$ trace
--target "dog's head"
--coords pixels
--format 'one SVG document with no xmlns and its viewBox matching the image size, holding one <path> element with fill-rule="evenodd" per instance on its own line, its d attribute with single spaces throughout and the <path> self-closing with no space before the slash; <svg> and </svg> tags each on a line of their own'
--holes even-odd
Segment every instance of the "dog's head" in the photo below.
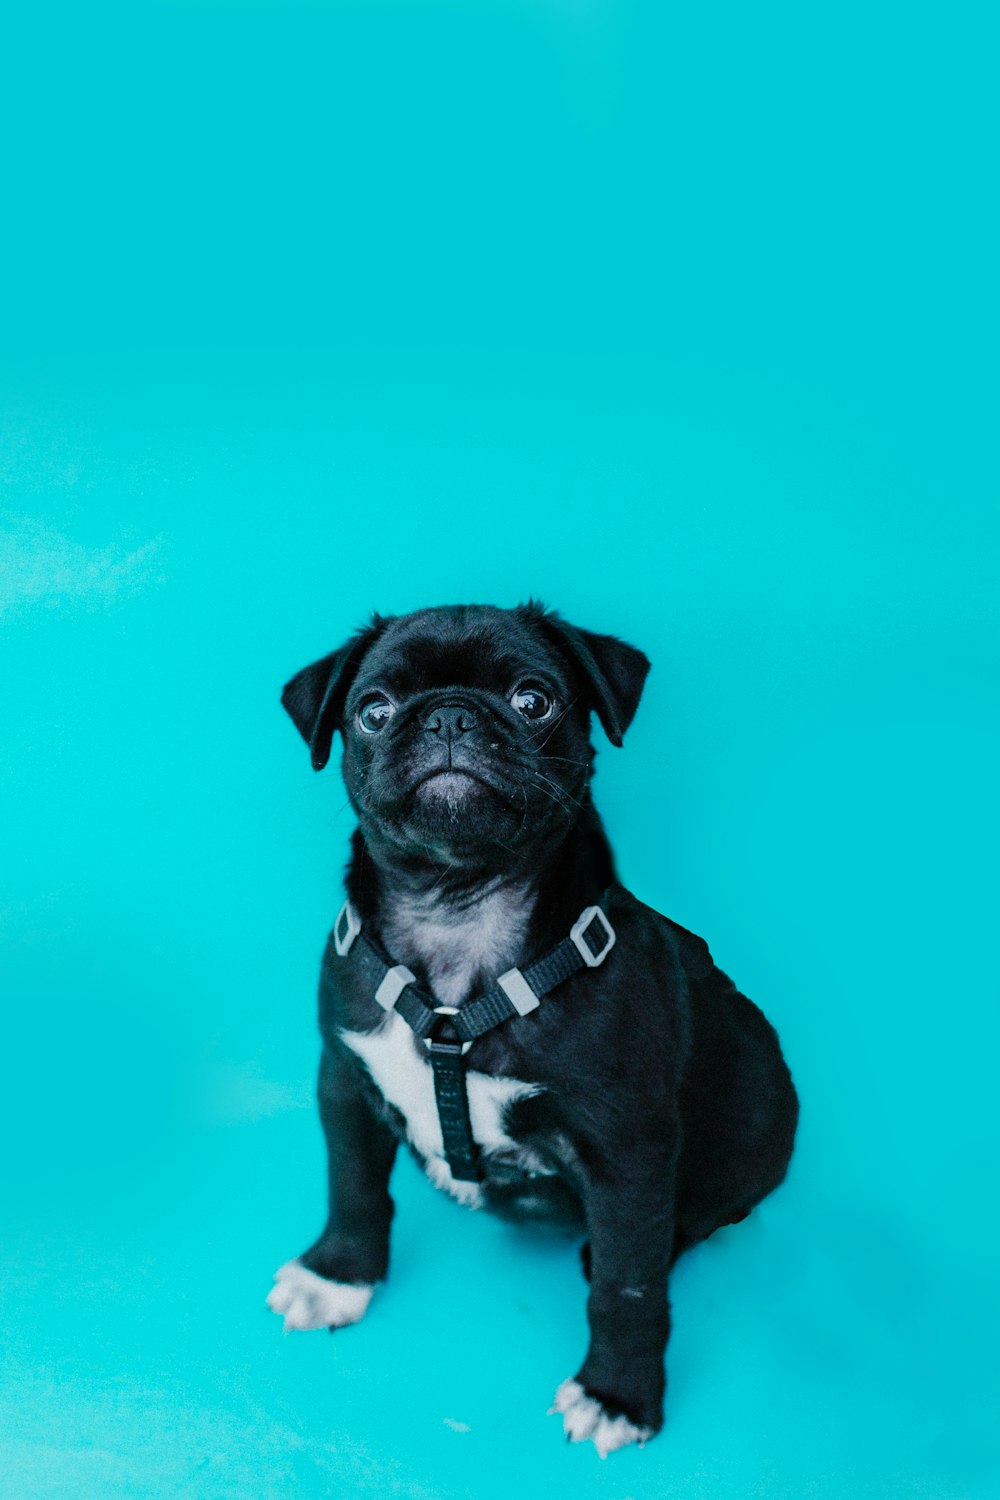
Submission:
<svg viewBox="0 0 1000 1500">
<path fill-rule="evenodd" d="M 636 710 L 650 663 L 641 652 L 614 637 L 581 630 L 531 602 L 510 611 L 490 606 L 437 607 L 390 619 L 377 616 L 342 647 L 296 674 L 283 689 L 282 702 L 309 746 L 316 771 L 327 765 L 335 730 L 343 735 L 343 776 L 360 825 L 400 849 L 454 858 L 484 845 L 519 850 L 575 821 L 591 774 L 590 713 L 596 712 L 611 742 L 618 746 Z"/>
</svg>

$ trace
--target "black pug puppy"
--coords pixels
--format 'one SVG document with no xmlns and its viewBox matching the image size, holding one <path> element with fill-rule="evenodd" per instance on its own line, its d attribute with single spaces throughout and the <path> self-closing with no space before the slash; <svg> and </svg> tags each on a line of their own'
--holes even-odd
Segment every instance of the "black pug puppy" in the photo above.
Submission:
<svg viewBox="0 0 1000 1500">
<path fill-rule="evenodd" d="M 531 602 L 512 610 L 483 606 L 442 607 L 374 621 L 341 648 L 291 678 L 281 700 L 308 744 L 315 770 L 326 766 L 335 730 L 343 736 L 343 773 L 357 819 L 343 905 L 325 951 L 321 972 L 319 1104 L 329 1158 L 329 1219 L 316 1244 L 278 1271 L 268 1302 L 291 1329 L 338 1327 L 359 1321 L 387 1267 L 392 1204 L 387 1186 L 399 1140 L 407 1140 L 433 1182 L 466 1203 L 513 1213 L 576 1215 L 587 1236 L 589 1348 L 579 1371 L 560 1385 L 554 1400 L 569 1439 L 593 1441 L 600 1454 L 652 1436 L 662 1425 L 669 1269 L 679 1255 L 723 1225 L 738 1221 L 782 1181 L 792 1152 L 799 1105 L 775 1032 L 757 1007 L 715 966 L 705 941 L 641 903 L 617 881 L 611 849 L 590 795 L 592 710 L 617 747 L 635 714 L 649 665 L 643 653 L 615 638 L 579 629 Z"/>
</svg>

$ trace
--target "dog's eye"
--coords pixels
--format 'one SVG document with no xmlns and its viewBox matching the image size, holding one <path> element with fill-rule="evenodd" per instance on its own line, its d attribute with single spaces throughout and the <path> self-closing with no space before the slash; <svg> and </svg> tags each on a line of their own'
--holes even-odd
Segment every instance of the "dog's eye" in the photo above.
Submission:
<svg viewBox="0 0 1000 1500">
<path fill-rule="evenodd" d="M 527 719 L 534 723 L 548 718 L 552 713 L 554 704 L 544 690 L 534 684 L 526 683 L 520 685 L 513 694 L 510 701 L 513 707 Z"/>
<path fill-rule="evenodd" d="M 374 733 L 382 729 L 395 711 L 394 705 L 386 698 L 379 696 L 368 699 L 361 707 L 357 716 L 359 725 L 365 733 Z"/>
</svg>

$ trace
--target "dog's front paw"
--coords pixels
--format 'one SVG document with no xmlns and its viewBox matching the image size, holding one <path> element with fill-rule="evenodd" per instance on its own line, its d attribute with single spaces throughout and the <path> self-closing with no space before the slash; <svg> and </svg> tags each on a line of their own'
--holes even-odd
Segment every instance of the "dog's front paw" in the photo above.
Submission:
<svg viewBox="0 0 1000 1500">
<path fill-rule="evenodd" d="M 604 1459 L 608 1453 L 634 1443 L 642 1446 L 653 1434 L 654 1428 L 635 1425 L 625 1414 L 611 1415 L 598 1399 L 588 1394 L 578 1380 L 570 1378 L 562 1382 L 557 1391 L 549 1414 L 562 1413 L 566 1439 L 571 1442 L 592 1441 L 600 1457 Z"/>
<path fill-rule="evenodd" d="M 363 1317 L 374 1290 L 374 1285 L 336 1282 L 317 1275 L 296 1259 L 285 1263 L 275 1274 L 275 1285 L 265 1300 L 272 1311 L 284 1315 L 284 1331 L 338 1328 L 358 1322 Z"/>
</svg>

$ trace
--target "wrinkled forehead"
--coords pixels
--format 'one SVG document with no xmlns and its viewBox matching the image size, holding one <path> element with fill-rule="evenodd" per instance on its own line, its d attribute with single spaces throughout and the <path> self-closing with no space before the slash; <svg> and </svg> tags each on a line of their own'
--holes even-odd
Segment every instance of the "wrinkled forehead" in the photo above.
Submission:
<svg viewBox="0 0 1000 1500">
<path fill-rule="evenodd" d="M 508 611 L 483 608 L 474 610 L 430 611 L 392 621 L 363 659 L 357 681 L 380 685 L 400 696 L 439 687 L 461 686 L 476 687 L 506 695 L 522 680 L 530 676 L 540 677 L 559 690 L 566 687 L 566 670 L 548 641 L 531 623 Z"/>
</svg>

